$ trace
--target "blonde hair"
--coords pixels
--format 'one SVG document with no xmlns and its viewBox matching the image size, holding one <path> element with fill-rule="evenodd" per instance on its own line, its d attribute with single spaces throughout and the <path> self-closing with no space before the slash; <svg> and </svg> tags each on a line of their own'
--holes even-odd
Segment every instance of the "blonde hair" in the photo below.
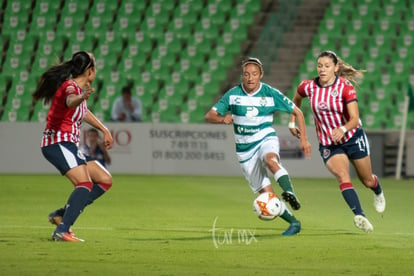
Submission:
<svg viewBox="0 0 414 276">
<path fill-rule="evenodd" d="M 356 69 L 351 65 L 347 63 L 340 58 L 332 51 L 324 51 L 319 54 L 317 59 L 321 58 L 322 57 L 328 57 L 332 59 L 335 65 L 338 65 L 339 69 L 338 70 L 337 75 L 345 78 L 354 84 L 359 84 L 365 75 L 362 73 L 366 72 L 366 70 L 362 70 Z"/>
</svg>

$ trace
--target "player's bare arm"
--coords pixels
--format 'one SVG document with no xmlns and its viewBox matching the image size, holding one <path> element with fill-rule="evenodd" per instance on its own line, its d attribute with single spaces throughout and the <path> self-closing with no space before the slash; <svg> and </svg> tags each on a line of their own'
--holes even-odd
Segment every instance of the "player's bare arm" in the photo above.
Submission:
<svg viewBox="0 0 414 276">
<path fill-rule="evenodd" d="M 209 123 L 222 124 L 232 124 L 233 122 L 233 118 L 231 114 L 227 114 L 224 116 L 220 116 L 216 110 L 212 109 L 205 115 L 205 121 Z"/>
</svg>

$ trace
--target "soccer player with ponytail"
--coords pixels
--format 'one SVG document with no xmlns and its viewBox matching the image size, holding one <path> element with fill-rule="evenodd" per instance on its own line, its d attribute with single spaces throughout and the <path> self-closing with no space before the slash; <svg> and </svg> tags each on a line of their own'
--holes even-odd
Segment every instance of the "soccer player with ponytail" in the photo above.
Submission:
<svg viewBox="0 0 414 276">
<path fill-rule="evenodd" d="M 82 121 L 86 122 L 102 132 L 104 136 L 104 144 L 108 150 L 113 147 L 113 140 L 109 131 L 93 114 L 87 107 L 86 101 L 94 90 L 90 87 L 96 75 L 95 59 L 91 53 L 81 51 L 73 54 L 72 59 L 61 64 L 53 66 L 42 75 L 33 95 L 34 101 L 43 100 L 46 104 L 50 102 L 46 125 L 41 143 L 41 149 L 44 157 L 58 169 L 62 175 L 66 176 L 74 185 L 74 189 L 70 195 L 65 206 L 51 213 L 48 218 L 51 223 L 56 224 L 56 228 L 52 235 L 52 239 L 58 241 L 78 242 L 83 240 L 77 237 L 70 229 L 84 208 L 106 192 L 112 185 L 112 175 L 96 161 L 87 161 L 79 149 L 79 141 Z"/>
<path fill-rule="evenodd" d="M 355 83 L 363 77 L 363 71 L 357 70 L 342 60 L 333 51 L 324 51 L 317 57 L 317 67 L 318 77 L 311 80 L 302 81 L 299 85 L 293 99 L 294 103 L 300 108 L 303 97 L 308 97 L 314 120 L 319 143 L 319 150 L 326 167 L 337 179 L 342 196 L 354 215 L 354 222 L 356 227 L 366 232 L 373 231 L 373 226 L 366 217 L 356 192 L 351 181 L 349 170 L 349 163 L 352 163 L 361 182 L 374 193 L 374 206 L 377 212 L 382 213 L 385 209 L 385 198 L 377 176 L 372 173 L 370 154 L 370 149 L 367 137 L 363 129 L 359 115 L 356 91 L 351 83 Z M 291 133 L 296 136 L 301 135 L 295 127 L 295 118 L 291 116 L 289 125 Z"/>
</svg>

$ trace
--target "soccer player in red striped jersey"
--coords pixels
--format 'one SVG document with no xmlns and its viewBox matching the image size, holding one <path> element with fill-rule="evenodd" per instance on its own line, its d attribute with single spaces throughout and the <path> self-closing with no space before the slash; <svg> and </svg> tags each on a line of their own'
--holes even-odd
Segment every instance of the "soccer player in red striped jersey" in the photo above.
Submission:
<svg viewBox="0 0 414 276">
<path fill-rule="evenodd" d="M 310 80 L 301 81 L 292 101 L 300 108 L 303 97 L 307 97 L 312 111 L 319 143 L 319 150 L 326 167 L 336 178 L 344 199 L 354 214 L 354 222 L 357 227 L 366 232 L 372 231 L 373 227 L 365 215 L 357 194 L 352 184 L 349 169 L 349 163 L 352 163 L 361 182 L 374 192 L 374 206 L 377 212 L 382 213 L 385 209 L 385 197 L 378 179 L 372 172 L 369 143 L 362 126 L 358 111 L 357 94 L 351 82 L 355 83 L 363 77 L 363 71 L 355 69 L 341 59 L 333 51 L 324 51 L 317 57 L 317 67 L 318 77 Z M 291 117 L 289 127 L 292 134 L 296 136 L 301 135 L 295 126 L 295 118 Z"/>
<path fill-rule="evenodd" d="M 81 51 L 73 54 L 72 59 L 61 64 L 53 66 L 42 75 L 33 96 L 34 101 L 42 100 L 46 103 L 51 103 L 41 144 L 41 149 L 44 157 L 72 182 L 74 189 L 69 197 L 65 206 L 49 214 L 49 221 L 57 226 L 52 236 L 52 240 L 75 242 L 84 241 L 75 236 L 70 228 L 74 223 L 84 208 L 106 192 L 112 185 L 112 175 L 96 161 L 86 161 L 85 157 L 79 149 L 80 128 L 83 120 L 104 133 L 104 143 L 107 149 L 112 148 L 113 140 L 109 131 L 93 114 L 87 107 L 86 101 L 94 90 L 90 87 L 96 75 L 95 57 L 90 53 Z"/>
</svg>

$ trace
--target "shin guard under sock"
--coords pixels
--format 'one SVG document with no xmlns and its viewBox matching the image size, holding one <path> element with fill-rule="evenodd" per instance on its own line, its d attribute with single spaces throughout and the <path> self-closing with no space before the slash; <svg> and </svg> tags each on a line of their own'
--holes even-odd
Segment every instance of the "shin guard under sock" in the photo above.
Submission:
<svg viewBox="0 0 414 276">
<path fill-rule="evenodd" d="M 293 188 L 291 181 L 287 172 L 284 168 L 282 168 L 278 170 L 274 175 L 275 180 L 276 180 L 281 188 L 284 192 L 288 191 L 294 193 Z"/>
<path fill-rule="evenodd" d="M 106 191 L 110 189 L 112 185 L 112 183 L 94 183 L 93 187 L 89 195 L 88 202 L 87 200 L 86 206 L 91 204 L 98 198 L 103 195 Z"/>
<path fill-rule="evenodd" d="M 68 232 L 70 227 L 76 220 L 80 214 L 84 207 L 89 197 L 90 192 L 92 188 L 93 184 L 92 182 L 82 182 L 75 185 L 75 189 L 72 192 L 68 200 L 65 208 L 65 212 L 61 222 L 58 226 L 56 232 Z"/>
<path fill-rule="evenodd" d="M 365 216 L 364 212 L 363 211 L 357 194 L 352 184 L 353 183 L 344 183 L 340 184 L 340 189 L 343 197 L 346 202 L 351 210 L 355 215 L 361 215 Z"/>
<path fill-rule="evenodd" d="M 379 181 L 376 175 L 373 174 L 374 179 L 375 183 L 375 186 L 372 188 L 370 189 L 377 195 L 378 195 L 382 193 L 382 189 Z"/>
</svg>

